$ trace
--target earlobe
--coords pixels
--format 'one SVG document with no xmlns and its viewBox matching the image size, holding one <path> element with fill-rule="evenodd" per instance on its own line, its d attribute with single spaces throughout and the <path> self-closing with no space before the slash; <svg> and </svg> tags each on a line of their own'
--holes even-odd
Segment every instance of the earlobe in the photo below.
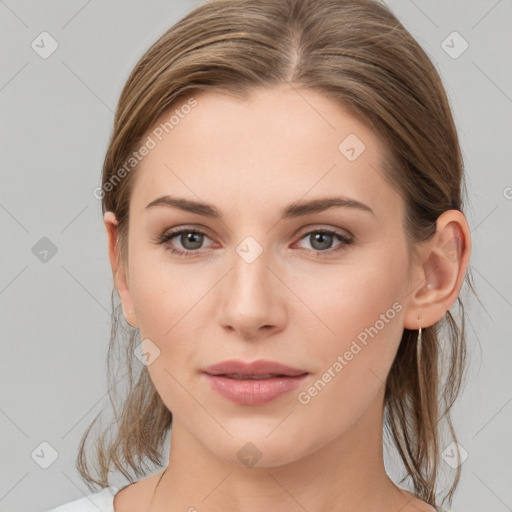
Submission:
<svg viewBox="0 0 512 512">
<path fill-rule="evenodd" d="M 448 210 L 439 216 L 436 225 L 436 232 L 430 241 L 422 249 L 422 259 L 416 263 L 417 267 L 414 275 L 420 277 L 414 282 L 419 283 L 412 292 L 413 296 L 405 320 L 405 327 L 409 329 L 418 329 L 418 315 L 421 314 L 423 328 L 427 327 L 439 321 L 451 307 L 458 297 L 465 275 L 469 261 L 471 246 L 470 231 L 466 219 L 460 211 L 454 210 Z"/>
<path fill-rule="evenodd" d="M 118 222 L 113 211 L 107 211 L 104 215 L 104 219 L 107 236 L 108 251 L 114 280 L 114 284 L 116 288 L 121 301 L 123 313 L 128 324 L 135 328 L 138 328 L 138 321 L 134 309 L 129 286 L 119 250 L 118 241 Z"/>
</svg>

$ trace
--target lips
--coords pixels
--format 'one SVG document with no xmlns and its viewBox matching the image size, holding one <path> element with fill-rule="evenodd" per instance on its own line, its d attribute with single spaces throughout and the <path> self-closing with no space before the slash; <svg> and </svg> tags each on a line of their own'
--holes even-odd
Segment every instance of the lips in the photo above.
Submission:
<svg viewBox="0 0 512 512">
<path fill-rule="evenodd" d="M 229 378 L 240 379 L 260 378 L 262 379 L 281 376 L 293 377 L 309 373 L 305 370 L 296 368 L 277 362 L 263 359 L 249 363 L 239 360 L 229 360 L 207 367 L 203 371 L 211 375 L 222 375 Z"/>
<path fill-rule="evenodd" d="M 243 380 L 263 380 L 275 377 L 281 377 L 286 375 L 280 374 L 272 374 L 268 373 L 270 374 L 260 375 L 255 375 L 233 374 L 224 374 L 225 377 L 234 379 Z"/>
<path fill-rule="evenodd" d="M 253 406 L 266 404 L 292 391 L 305 381 L 309 372 L 301 369 L 291 367 L 274 361 L 260 360 L 250 363 L 246 363 L 239 360 L 230 360 L 207 367 L 203 371 L 212 389 L 224 397 L 240 405 L 246 405 Z"/>
</svg>

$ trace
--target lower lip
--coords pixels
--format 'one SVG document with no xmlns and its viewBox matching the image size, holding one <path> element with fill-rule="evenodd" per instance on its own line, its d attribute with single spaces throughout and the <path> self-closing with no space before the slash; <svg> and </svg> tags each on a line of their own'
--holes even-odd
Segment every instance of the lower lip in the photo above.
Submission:
<svg viewBox="0 0 512 512">
<path fill-rule="evenodd" d="M 223 396 L 241 405 L 258 405 L 267 403 L 297 388 L 306 378 L 307 374 L 296 376 L 284 376 L 258 380 L 254 379 L 239 379 L 229 378 L 225 376 L 205 374 L 208 378 L 214 390 Z"/>
</svg>

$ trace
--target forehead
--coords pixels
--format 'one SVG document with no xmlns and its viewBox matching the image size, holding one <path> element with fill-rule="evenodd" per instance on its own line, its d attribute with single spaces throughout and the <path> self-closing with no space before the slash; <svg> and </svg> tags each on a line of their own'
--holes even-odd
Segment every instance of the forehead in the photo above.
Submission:
<svg viewBox="0 0 512 512">
<path fill-rule="evenodd" d="M 256 205 L 264 199 L 269 208 L 273 204 L 280 206 L 303 197 L 339 193 L 369 203 L 395 203 L 395 209 L 400 207 L 398 193 L 383 179 L 381 165 L 387 149 L 374 132 L 339 103 L 316 91 L 297 89 L 287 85 L 268 89 L 256 89 L 245 99 L 215 91 L 202 91 L 191 96 L 196 103 L 191 103 L 187 97 L 179 101 L 154 124 L 147 134 L 155 145 L 142 160 L 138 168 L 131 201 L 138 210 L 156 197 L 166 193 L 179 193 L 188 197 L 213 202 L 220 198 L 223 203 Z"/>
</svg>

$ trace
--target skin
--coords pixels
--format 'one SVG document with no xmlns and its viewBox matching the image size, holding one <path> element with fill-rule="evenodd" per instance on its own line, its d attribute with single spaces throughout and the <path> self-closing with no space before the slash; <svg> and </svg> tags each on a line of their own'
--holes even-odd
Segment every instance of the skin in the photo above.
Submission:
<svg viewBox="0 0 512 512">
<path fill-rule="evenodd" d="M 127 269 L 122 265 L 116 240 L 117 222 L 112 211 L 105 214 L 110 261 L 126 319 L 161 351 L 147 369 L 163 401 L 173 414 L 172 441 L 169 464 L 150 507 L 159 472 L 123 489 L 115 496 L 115 512 L 166 511 L 306 511 L 430 512 L 435 509 L 395 485 L 384 471 L 382 427 L 384 384 L 405 328 L 416 329 L 435 324 L 454 303 L 462 285 L 470 254 L 470 232 L 465 218 L 459 211 L 449 210 L 439 217 L 435 237 L 418 248 L 418 257 L 410 260 L 403 223 L 404 203 L 398 193 L 383 178 L 378 168 L 385 149 L 376 134 L 325 95 L 284 86 L 255 91 L 248 101 L 209 91 L 194 95 L 199 104 L 141 162 L 131 197 Z M 200 369 L 232 357 L 250 361 L 266 357 L 310 372 L 304 386 L 260 407 L 235 404 L 212 390 Z M 366 327 L 371 327 L 397 300 L 403 307 L 308 404 L 299 403 L 297 395 L 318 380 Z M 335 207 L 299 218 L 279 219 L 280 212 L 288 204 L 332 195 L 350 197 L 370 206 L 374 214 L 354 208 Z M 212 203 L 223 213 L 222 221 L 166 206 L 146 208 L 147 203 L 165 194 Z M 165 246 L 183 250 L 188 239 L 178 236 L 163 244 L 154 243 L 157 236 L 183 225 L 206 233 L 196 255 L 182 256 L 171 253 Z M 353 243 L 336 252 L 341 242 L 334 236 L 323 252 L 311 232 L 326 227 L 353 236 Z M 356 134 L 367 148 L 351 162 L 337 148 L 348 134 Z M 235 250 L 248 235 L 258 241 L 263 253 L 249 264 Z M 252 468 L 243 465 L 236 453 L 250 441 L 261 451 L 261 458 Z M 450 257 L 444 247 L 458 240 L 459 258 Z"/>
</svg>

